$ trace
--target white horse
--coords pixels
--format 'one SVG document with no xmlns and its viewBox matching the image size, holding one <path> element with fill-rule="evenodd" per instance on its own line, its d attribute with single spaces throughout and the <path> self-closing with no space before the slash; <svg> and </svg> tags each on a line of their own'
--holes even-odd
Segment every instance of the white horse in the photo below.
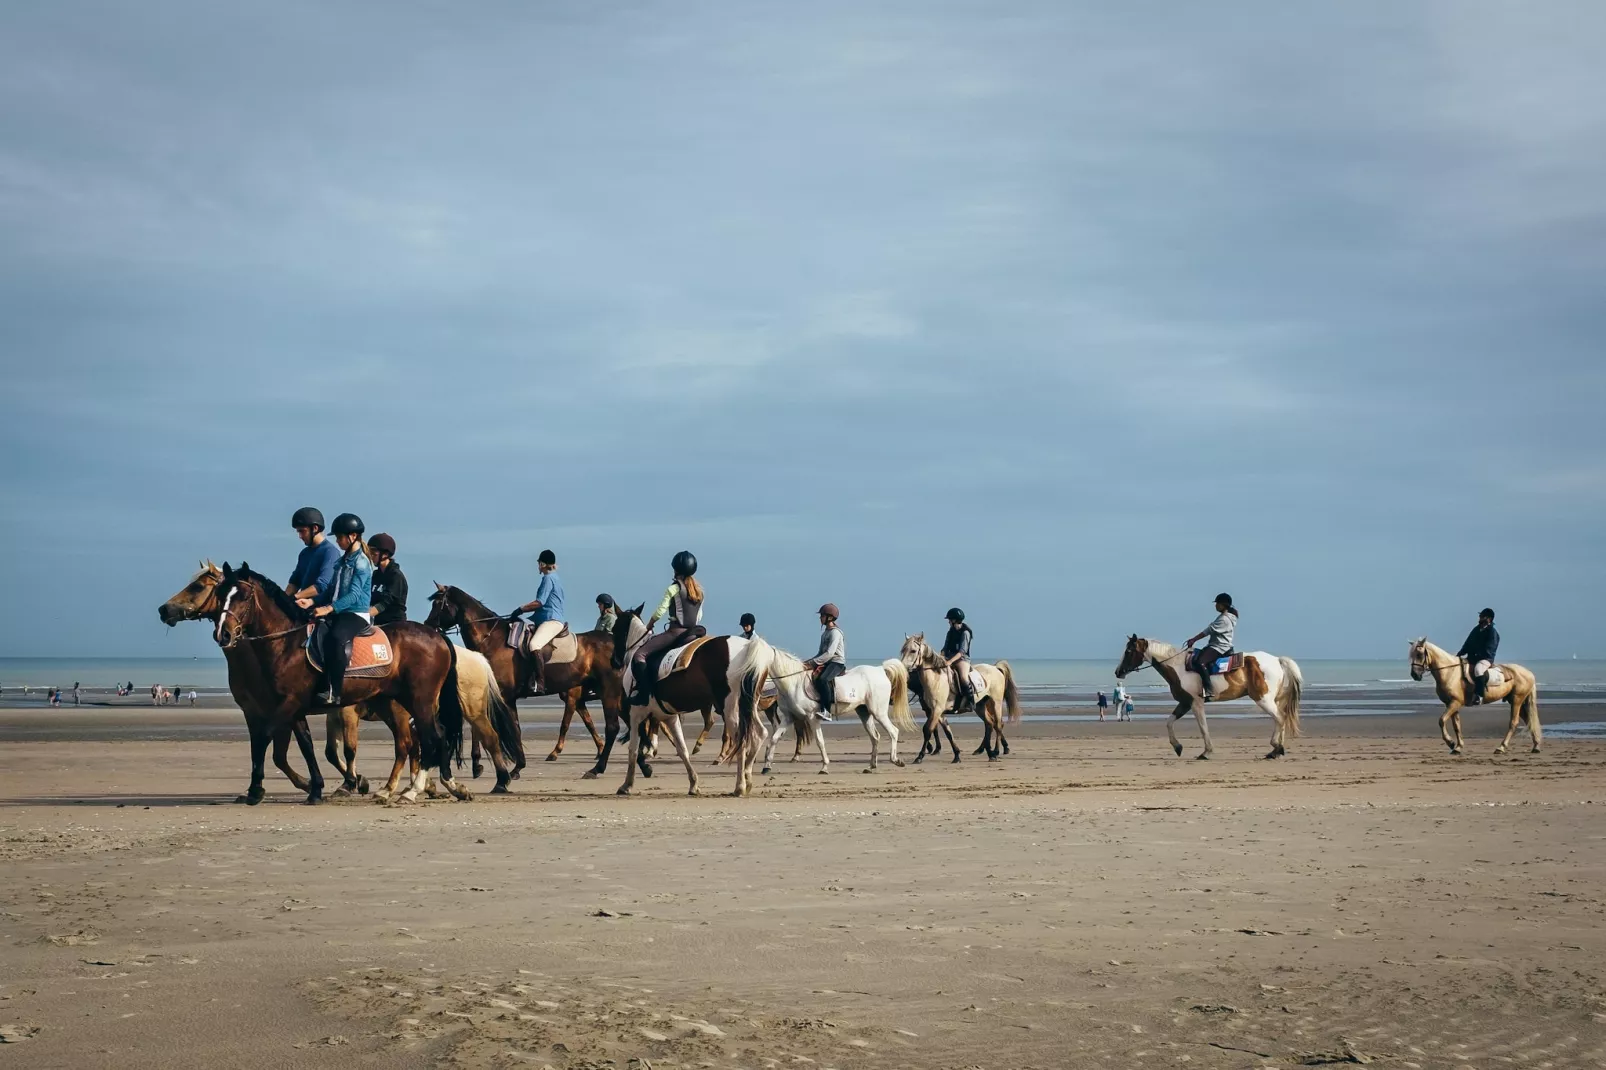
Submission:
<svg viewBox="0 0 1606 1070">
<path fill-rule="evenodd" d="M 730 732 L 725 752 L 736 759 L 737 779 L 733 795 L 743 796 L 751 792 L 753 763 L 762 747 L 764 754 L 763 774 L 770 772 L 775 747 L 784 733 L 787 718 L 805 721 L 822 755 L 822 775 L 830 769 L 821 726 L 824 711 L 813 684 L 812 676 L 801 660 L 755 636 L 733 660 L 729 669 L 730 690 L 738 699 L 737 729 Z M 902 767 L 905 763 L 898 755 L 899 729 L 913 730 L 915 726 L 908 705 L 908 674 L 901 662 L 891 658 L 878 667 L 860 666 L 849 669 L 835 680 L 835 698 L 831 711 L 833 718 L 856 712 L 872 744 L 867 773 L 878 769 L 880 731 L 888 735 L 892 765 Z M 775 680 L 779 702 L 766 714 L 759 711 L 757 701 L 767 678 Z"/>
<path fill-rule="evenodd" d="M 1270 751 L 1265 757 L 1270 759 L 1286 754 L 1285 737 L 1300 734 L 1299 714 L 1303 682 L 1299 667 L 1292 659 L 1258 651 L 1243 654 L 1243 667 L 1218 676 L 1212 691 L 1212 703 L 1246 696 L 1274 720 Z M 1205 746 L 1198 759 L 1209 759 L 1214 749 L 1208 730 L 1200 676 L 1188 667 L 1188 651 L 1157 640 L 1141 638 L 1135 635 L 1129 637 L 1122 660 L 1115 673 L 1118 680 L 1150 663 L 1167 683 L 1178 704 L 1167 724 L 1168 737 L 1177 756 L 1184 750 L 1175 733 L 1174 723 L 1191 709 L 1195 714 Z"/>
</svg>

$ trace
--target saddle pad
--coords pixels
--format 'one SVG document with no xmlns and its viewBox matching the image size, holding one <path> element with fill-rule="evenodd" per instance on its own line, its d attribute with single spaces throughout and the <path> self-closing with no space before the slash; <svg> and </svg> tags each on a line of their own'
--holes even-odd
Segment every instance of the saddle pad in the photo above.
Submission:
<svg viewBox="0 0 1606 1070">
<path fill-rule="evenodd" d="M 836 704 L 856 707 L 866 702 L 869 689 L 863 675 L 859 673 L 846 673 L 837 677 L 834 683 L 834 698 Z"/>
<path fill-rule="evenodd" d="M 704 636 L 680 647 L 674 648 L 663 657 L 657 678 L 660 682 L 672 675 L 687 668 L 696 652 L 701 646 L 719 637 L 715 636 Z"/>
<path fill-rule="evenodd" d="M 394 654 L 389 638 L 382 629 L 375 626 L 370 634 L 355 637 L 352 642 L 352 655 L 345 674 L 345 678 L 370 678 L 387 676 L 394 666 Z M 316 671 L 322 672 L 321 653 L 313 642 L 313 636 L 309 632 L 308 643 L 305 649 L 307 660 Z"/>
<path fill-rule="evenodd" d="M 969 675 L 972 689 L 976 695 L 985 695 L 987 691 L 987 685 L 985 680 L 981 674 L 976 669 L 972 668 Z"/>
<path fill-rule="evenodd" d="M 1244 663 L 1244 655 L 1236 652 L 1228 656 L 1216 660 L 1214 673 L 1218 675 L 1224 675 L 1242 668 Z"/>
<path fill-rule="evenodd" d="M 552 665 L 570 663 L 576 659 L 578 648 L 577 639 L 567 625 L 564 629 L 548 646 L 547 664 Z"/>
<path fill-rule="evenodd" d="M 1502 684 L 1506 681 L 1505 675 L 1497 665 L 1491 665 L 1488 674 L 1488 687 L 1493 688 Z M 1470 688 L 1473 684 L 1470 664 L 1463 660 L 1463 683 Z"/>
</svg>

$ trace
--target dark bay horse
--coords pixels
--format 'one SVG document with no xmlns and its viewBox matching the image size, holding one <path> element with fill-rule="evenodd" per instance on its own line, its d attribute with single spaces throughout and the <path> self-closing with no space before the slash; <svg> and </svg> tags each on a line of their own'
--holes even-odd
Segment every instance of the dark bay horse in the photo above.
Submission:
<svg viewBox="0 0 1606 1070">
<path fill-rule="evenodd" d="M 716 708 L 724 715 L 730 713 L 727 707 L 732 692 L 728 678 L 732 655 L 732 643 L 744 644 L 747 640 L 736 640 L 729 636 L 717 636 L 708 639 L 694 651 L 689 666 L 665 678 L 666 661 L 651 689 L 647 706 L 630 705 L 629 740 L 631 764 L 618 794 L 631 795 L 639 752 L 646 735 L 641 728 L 650 724 L 665 727 L 685 767 L 689 781 L 689 794 L 698 795 L 698 778 L 692 766 L 681 723 L 682 713 L 702 711 L 707 722 Z M 633 610 L 620 609 L 615 625 L 613 664 L 622 673 L 628 658 L 650 633 L 641 618 L 645 605 L 639 605 Z"/>
<path fill-rule="evenodd" d="M 573 662 L 547 665 L 545 694 L 561 694 L 565 706 L 557 742 L 546 761 L 557 761 L 574 714 L 578 713 L 598 748 L 596 763 L 583 777 L 590 780 L 604 773 L 620 730 L 623 696 L 620 670 L 614 664 L 615 639 L 603 631 L 576 633 L 577 654 Z M 489 659 L 504 701 L 515 710 L 517 697 L 527 692 L 535 669 L 529 656 L 508 646 L 509 622 L 462 589 L 436 583 L 426 624 L 444 631 L 457 627 L 465 645 Z M 604 712 L 606 739 L 600 739 L 584 703 L 587 696 L 599 697 Z M 650 768 L 643 768 L 644 775 L 651 776 Z M 645 755 L 638 756 L 645 767 Z"/>
<path fill-rule="evenodd" d="M 285 725 L 303 722 L 319 682 L 304 653 L 306 615 L 276 583 L 243 565 L 236 572 L 226 562 L 214 595 L 220 603 L 213 636 L 225 652 L 243 646 L 245 654 L 236 660 L 245 678 L 241 684 L 253 697 L 252 710 L 247 711 L 253 758 L 252 782 L 246 802 L 261 800 L 262 757 L 268 740 Z M 397 665 L 387 677 L 347 679 L 345 696 L 353 706 L 379 699 L 395 699 L 412 716 L 424 766 L 438 767 L 441 783 L 456 797 L 467 800 L 472 795 L 452 778 L 451 759 L 460 746 L 466 710 L 455 648 L 434 629 L 404 621 L 386 627 Z M 516 730 L 491 680 L 485 679 L 476 705 L 490 713 L 482 729 L 488 740 Z M 511 764 L 505 747 L 497 746 L 490 752 L 497 769 L 497 792 L 506 792 Z M 308 736 L 302 747 L 312 773 L 309 802 L 320 802 L 322 782 Z M 498 732 L 489 721 L 500 721 L 503 732 Z"/>
</svg>

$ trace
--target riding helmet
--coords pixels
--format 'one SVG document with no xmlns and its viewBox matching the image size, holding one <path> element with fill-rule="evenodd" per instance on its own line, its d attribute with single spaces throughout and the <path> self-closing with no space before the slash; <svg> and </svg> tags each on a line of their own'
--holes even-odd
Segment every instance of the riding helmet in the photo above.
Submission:
<svg viewBox="0 0 1606 1070">
<path fill-rule="evenodd" d="M 612 596 L 606 593 L 602 593 L 597 596 L 596 603 L 607 608 L 615 608 L 615 602 Z"/>
<path fill-rule="evenodd" d="M 819 608 L 819 615 L 826 616 L 833 620 L 839 619 L 839 608 L 833 603 L 826 603 Z"/>
<path fill-rule="evenodd" d="M 739 625 L 744 627 L 749 625 L 756 626 L 756 617 L 751 612 L 742 614 L 739 620 Z"/>
<path fill-rule="evenodd" d="M 544 549 L 538 556 L 538 561 L 540 564 L 556 566 L 557 563 L 555 553 L 549 549 Z"/>
<path fill-rule="evenodd" d="M 320 510 L 313 507 L 302 507 L 293 513 L 292 522 L 292 528 L 309 527 L 320 529 L 325 527 L 324 517 Z"/>
<path fill-rule="evenodd" d="M 689 551 L 683 550 L 674 555 L 672 562 L 672 570 L 676 576 L 688 578 L 694 575 L 697 569 L 697 561 L 694 555 Z"/>
<path fill-rule="evenodd" d="M 1495 615 L 1494 611 L 1490 608 L 1485 607 L 1480 613 L 1480 617 L 1488 617 L 1491 621 L 1494 619 Z"/>
<path fill-rule="evenodd" d="M 1220 593 L 1215 597 L 1215 602 L 1220 603 L 1225 603 L 1229 606 L 1233 605 L 1232 595 L 1226 593 Z"/>
<path fill-rule="evenodd" d="M 388 533 L 379 533 L 368 540 L 369 547 L 376 553 L 382 553 L 392 556 L 396 554 L 396 542 Z"/>
<path fill-rule="evenodd" d="M 355 514 L 349 513 L 342 513 L 335 518 L 331 530 L 334 535 L 362 535 L 365 529 L 362 519 Z"/>
<path fill-rule="evenodd" d="M 965 615 L 962 609 L 955 607 L 949 610 L 945 616 L 947 620 L 957 623 L 962 623 L 965 619 Z"/>
</svg>

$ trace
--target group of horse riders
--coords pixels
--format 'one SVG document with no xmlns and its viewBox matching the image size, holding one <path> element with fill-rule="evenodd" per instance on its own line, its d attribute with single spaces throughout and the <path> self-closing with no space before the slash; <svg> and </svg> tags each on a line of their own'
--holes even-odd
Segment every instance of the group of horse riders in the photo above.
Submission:
<svg viewBox="0 0 1606 1070">
<path fill-rule="evenodd" d="M 318 623 L 326 689 L 317 697 L 320 704 L 339 707 L 351 640 L 377 626 L 406 619 L 407 581 L 394 559 L 396 544 L 391 536 L 379 532 L 364 544 L 364 522 L 354 513 L 341 513 L 328 528 L 334 544 L 324 535 L 324 517 L 317 508 L 303 507 L 294 513 L 291 524 L 303 544 L 286 590 Z M 647 705 L 658 655 L 707 634 L 701 622 L 705 593 L 696 578 L 697 558 L 684 549 L 671 558 L 672 579 L 647 624 L 647 637 L 637 645 L 631 660 L 633 687 L 629 703 Z M 565 629 L 564 591 L 554 551 L 546 548 L 538 556 L 540 579 L 535 598 L 514 609 L 511 618 L 530 613 L 533 631 L 525 641 L 534 663 L 533 690 L 545 691 L 545 650 Z M 1204 699 L 1212 698 L 1211 678 L 1222 661 L 1231 657 L 1239 612 L 1225 591 L 1215 598 L 1216 617 L 1187 643 L 1187 666 L 1199 676 Z M 846 669 L 846 642 L 837 605 L 828 602 L 817 610 L 822 630 L 818 653 L 805 661 L 824 710 L 834 706 L 834 682 Z M 1467 665 L 1473 691 L 1466 705 L 1481 705 L 1499 643 L 1492 609 L 1485 608 L 1458 653 Z M 961 608 L 953 607 L 944 615 L 949 627 L 940 654 L 955 676 L 959 710 L 975 703 L 970 671 L 972 631 Z M 613 632 L 618 608 L 609 594 L 599 594 L 597 630 Z M 752 638 L 757 623 L 752 613 L 743 613 L 740 623 L 742 637 Z M 664 632 L 652 634 L 659 619 L 667 619 Z"/>
</svg>

